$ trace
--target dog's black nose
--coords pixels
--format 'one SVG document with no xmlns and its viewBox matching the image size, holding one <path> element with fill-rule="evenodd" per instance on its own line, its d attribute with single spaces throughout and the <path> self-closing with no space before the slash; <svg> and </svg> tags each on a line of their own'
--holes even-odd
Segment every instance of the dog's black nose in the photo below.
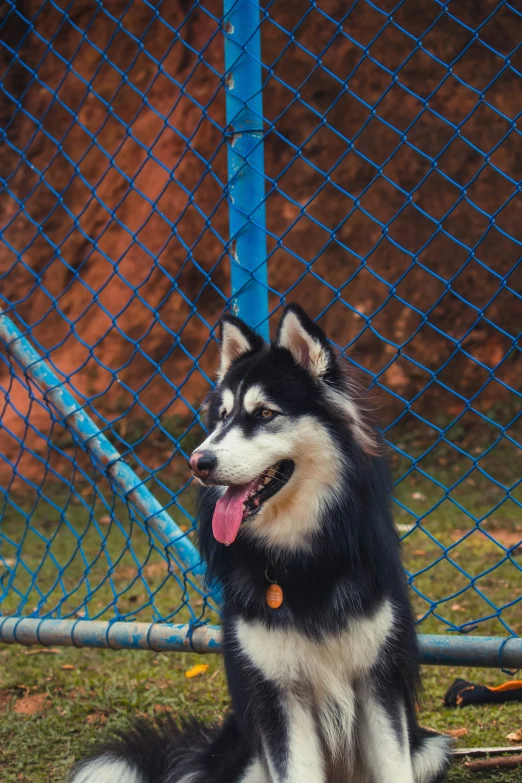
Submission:
<svg viewBox="0 0 522 783">
<path fill-rule="evenodd" d="M 207 477 L 217 464 L 217 457 L 213 452 L 207 451 L 200 452 L 195 451 L 192 455 L 189 461 L 189 465 L 194 474 L 203 478 Z"/>
</svg>

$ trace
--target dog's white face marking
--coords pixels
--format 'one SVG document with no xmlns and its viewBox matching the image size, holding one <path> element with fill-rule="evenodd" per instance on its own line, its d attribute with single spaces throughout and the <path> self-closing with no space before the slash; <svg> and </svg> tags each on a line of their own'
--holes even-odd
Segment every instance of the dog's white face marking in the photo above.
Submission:
<svg viewBox="0 0 522 783">
<path fill-rule="evenodd" d="M 226 411 L 227 417 L 232 412 L 234 405 L 235 400 L 233 392 L 230 389 L 226 388 L 222 392 L 222 408 Z"/>
<path fill-rule="evenodd" d="M 271 466 L 282 460 L 292 460 L 295 466 L 293 474 L 287 484 L 271 498 L 265 502 L 256 516 L 244 523 L 252 534 L 263 537 L 268 544 L 288 549 L 307 548 L 311 545 L 310 534 L 318 527 L 321 508 L 336 493 L 343 458 L 326 428 L 313 416 L 289 417 L 282 415 L 250 437 L 245 436 L 241 426 L 232 424 L 223 436 L 223 427 L 219 427 L 198 447 L 199 451 L 210 450 L 216 455 L 218 462 L 215 477 L 216 482 L 225 485 L 240 485 L 249 483 Z M 252 388 L 249 405 L 259 398 L 260 387 L 256 385 L 245 392 L 245 400 Z"/>
<path fill-rule="evenodd" d="M 288 451 L 288 446 L 270 432 L 262 431 L 252 438 L 245 437 L 240 426 L 232 424 L 223 437 L 221 433 L 222 428 L 215 431 L 198 447 L 198 451 L 210 450 L 217 456 L 218 464 L 215 473 L 215 481 L 220 484 L 227 485 L 238 485 L 247 484 L 261 474 L 264 470 L 283 458 L 281 454 Z"/>
<path fill-rule="evenodd" d="M 143 779 L 141 775 L 132 768 L 126 761 L 115 759 L 108 755 L 105 755 L 87 764 L 70 778 L 69 783 L 143 783 Z"/>
<path fill-rule="evenodd" d="M 295 464 L 294 471 L 287 485 L 262 507 L 260 514 L 247 523 L 252 533 L 262 538 L 271 546 L 289 549 L 309 548 L 312 544 L 311 536 L 318 527 L 322 508 L 334 496 L 339 485 L 339 475 L 343 465 L 343 457 L 325 427 L 316 419 L 310 416 L 303 416 L 295 420 L 287 420 L 279 437 L 287 442 L 287 454 L 282 458 L 292 459 Z"/>
<path fill-rule="evenodd" d="M 355 680 L 367 674 L 376 663 L 381 649 L 393 633 L 394 625 L 393 609 L 389 600 L 385 600 L 373 615 L 350 621 L 349 625 L 341 632 L 316 641 L 294 630 L 267 629 L 261 622 L 248 622 L 242 619 L 237 620 L 235 631 L 238 645 L 254 666 L 270 681 L 287 690 L 299 689 L 304 683 L 310 687 L 325 739 L 333 756 L 337 757 L 344 752 L 353 740 L 355 724 L 356 702 L 353 684 Z"/>
<path fill-rule="evenodd" d="M 256 409 L 262 407 L 266 407 L 270 408 L 270 404 L 268 401 L 268 396 L 260 385 L 254 385 L 247 389 L 243 399 L 243 406 L 248 413 L 252 413 Z"/>
</svg>

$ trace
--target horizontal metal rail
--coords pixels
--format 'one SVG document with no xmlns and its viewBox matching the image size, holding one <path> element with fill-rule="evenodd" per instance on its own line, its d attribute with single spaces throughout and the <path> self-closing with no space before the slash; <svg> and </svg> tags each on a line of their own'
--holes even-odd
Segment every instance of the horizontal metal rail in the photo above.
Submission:
<svg viewBox="0 0 522 783">
<path fill-rule="evenodd" d="M 461 635 L 442 635 L 420 634 L 419 638 L 422 663 L 429 664 L 456 666 L 485 667 L 515 669 L 522 668 L 522 637 L 496 637 Z"/>
<path fill-rule="evenodd" d="M 129 622 L 110 622 L 85 620 L 68 620 L 6 617 L 0 619 L 0 642 L 11 644 L 19 643 L 24 645 L 92 647 L 119 649 L 139 649 L 161 651 L 194 651 L 200 653 L 221 652 L 221 627 L 209 625 L 196 627 L 180 624 Z"/>
<path fill-rule="evenodd" d="M 116 649 L 143 649 L 167 651 L 194 651 L 200 653 L 222 653 L 221 630 L 220 626 L 208 625 L 196 627 L 180 624 L 129 622 L 114 622 L 6 617 L 0 619 L 0 642 L 47 646 L 106 647 Z M 513 637 L 452 636 L 419 634 L 418 638 L 422 663 L 452 666 L 472 666 L 498 668 L 522 668 L 522 639 Z"/>
</svg>

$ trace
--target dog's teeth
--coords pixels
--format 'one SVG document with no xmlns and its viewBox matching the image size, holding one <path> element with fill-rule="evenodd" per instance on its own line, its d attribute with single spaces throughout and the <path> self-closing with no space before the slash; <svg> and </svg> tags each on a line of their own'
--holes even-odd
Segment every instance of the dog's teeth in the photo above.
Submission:
<svg viewBox="0 0 522 783">
<path fill-rule="evenodd" d="M 267 473 L 269 477 L 274 477 L 276 472 L 276 468 L 274 467 L 272 467 L 268 469 Z"/>
<path fill-rule="evenodd" d="M 269 484 L 271 480 L 272 480 L 270 476 L 267 476 L 264 480 L 264 485 L 265 485 Z"/>
</svg>

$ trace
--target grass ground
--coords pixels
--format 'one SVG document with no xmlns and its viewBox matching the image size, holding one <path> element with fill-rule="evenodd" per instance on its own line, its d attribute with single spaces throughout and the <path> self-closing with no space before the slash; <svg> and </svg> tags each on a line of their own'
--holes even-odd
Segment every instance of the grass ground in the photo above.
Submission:
<svg viewBox="0 0 522 783">
<path fill-rule="evenodd" d="M 64 648 L 58 653 L 27 654 L 31 648 L 0 647 L 0 778 L 3 783 L 43 783 L 63 781 L 67 768 L 89 745 L 110 729 L 124 726 L 129 715 L 139 714 L 151 717 L 168 710 L 175 716 L 194 716 L 206 721 L 219 720 L 226 710 L 228 702 L 221 658 L 217 656 L 204 656 L 126 651 L 82 650 Z M 499 672 L 479 670 L 467 671 L 428 667 L 424 673 L 425 695 L 421 723 L 440 730 L 467 728 L 467 735 L 455 740 L 459 747 L 507 745 L 506 735 L 522 726 L 522 711 L 519 703 L 452 710 L 442 706 L 443 693 L 457 675 L 468 677 L 486 683 L 501 682 L 503 676 Z M 451 770 L 448 779 L 452 783 L 470 783 L 477 780 L 460 761 Z M 522 770 L 496 774 L 488 779 L 502 783 L 522 781 Z M 209 669 L 199 677 L 187 679 L 184 673 L 196 663 L 209 663 Z"/>
<path fill-rule="evenodd" d="M 444 633 L 449 627 L 477 627 L 476 634 L 507 635 L 507 629 L 522 634 L 521 592 L 522 578 L 522 487 L 520 483 L 520 452 L 505 440 L 488 453 L 492 440 L 466 432 L 449 434 L 471 458 L 443 443 L 423 457 L 430 435 L 404 429 L 394 440 L 401 449 L 419 460 L 412 473 L 407 458 L 392 459 L 394 476 L 406 476 L 396 485 L 397 520 L 403 532 L 405 565 L 414 578 L 411 599 L 423 633 Z M 13 488 L 2 510 L 0 540 L 0 597 L 3 593 L 2 613 L 58 612 L 64 617 L 135 618 L 142 621 L 160 617 L 180 622 L 205 613 L 213 622 L 200 595 L 189 589 L 190 611 L 158 545 L 118 499 L 114 502 L 102 479 L 94 486 L 76 476 L 72 495 L 69 486 L 50 481 L 37 491 L 27 486 L 23 492 Z M 122 726 L 129 715 L 140 713 L 151 717 L 166 709 L 176 716 L 196 716 L 208 721 L 221 718 L 228 705 L 220 657 L 62 648 L 52 653 L 0 644 L 0 777 L 1 783 L 63 781 L 65 770 L 88 744 L 108 729 Z M 506 734 L 522 728 L 521 704 L 452 710 L 442 707 L 443 695 L 456 676 L 496 685 L 506 677 L 496 670 L 455 670 L 430 666 L 424 670 L 425 695 L 421 723 L 439 730 L 467 729 L 455 742 L 460 747 L 508 745 Z M 183 530 L 190 530 L 190 515 L 194 510 L 194 492 L 189 486 L 178 499 L 169 510 Z M 179 487 L 184 479 L 184 466 L 172 464 L 159 497 L 166 503 L 172 500 L 169 488 Z M 477 779 L 460 762 L 450 771 L 449 781 L 461 783 Z M 185 678 L 185 671 L 201 661 L 210 664 L 205 674 L 193 679 Z M 522 770 L 493 775 L 495 782 L 522 781 Z M 418 518 L 421 524 L 408 529 Z"/>
</svg>

